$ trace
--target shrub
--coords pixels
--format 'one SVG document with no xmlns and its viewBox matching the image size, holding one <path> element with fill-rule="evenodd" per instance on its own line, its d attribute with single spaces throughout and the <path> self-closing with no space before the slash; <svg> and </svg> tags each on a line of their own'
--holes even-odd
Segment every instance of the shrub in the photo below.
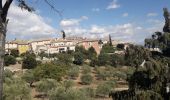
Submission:
<svg viewBox="0 0 170 100">
<path fill-rule="evenodd" d="M 74 59 L 73 63 L 77 65 L 82 65 L 84 61 L 83 55 L 84 54 L 80 52 L 76 52 L 74 55 Z"/>
<path fill-rule="evenodd" d="M 74 81 L 70 80 L 65 80 L 63 83 L 63 85 L 65 88 L 67 90 L 74 86 Z"/>
<path fill-rule="evenodd" d="M 35 77 L 39 80 L 45 78 L 46 79 L 48 78 L 53 79 L 57 79 L 55 80 L 60 81 L 62 78 L 66 73 L 66 69 L 60 66 L 55 65 L 55 64 L 50 63 L 46 63 L 41 65 L 40 65 L 35 68 L 35 74 L 34 72 Z"/>
<path fill-rule="evenodd" d="M 36 67 L 37 66 L 37 62 L 34 56 L 28 55 L 23 59 L 22 68 L 25 69 L 31 69 Z"/>
<path fill-rule="evenodd" d="M 82 73 L 85 74 L 91 73 L 91 67 L 87 66 L 83 66 L 82 69 Z"/>
<path fill-rule="evenodd" d="M 103 83 L 98 85 L 96 90 L 96 94 L 99 96 L 105 97 L 107 95 L 111 92 L 112 88 L 112 87 L 111 83 L 105 82 Z"/>
<path fill-rule="evenodd" d="M 88 85 L 92 83 L 93 79 L 93 78 L 90 74 L 86 74 L 81 76 L 81 80 L 83 84 L 88 84 Z"/>
<path fill-rule="evenodd" d="M 82 88 L 81 91 L 86 94 L 87 97 L 95 97 L 96 93 L 95 89 L 94 89 L 90 87 L 86 87 L 88 88 Z"/>
<path fill-rule="evenodd" d="M 11 51 L 11 55 L 14 57 L 18 57 L 19 55 L 19 51 L 15 49 L 12 49 Z"/>
<path fill-rule="evenodd" d="M 97 63 L 99 66 L 103 66 L 107 64 L 109 59 L 109 55 L 107 54 L 101 54 L 98 56 L 98 60 Z"/>
<path fill-rule="evenodd" d="M 4 57 L 4 62 L 5 66 L 13 65 L 16 64 L 16 58 L 10 55 Z"/>
<path fill-rule="evenodd" d="M 4 77 L 6 78 L 10 78 L 11 79 L 13 75 L 12 71 L 11 71 L 7 69 L 5 69 L 4 72 Z"/>
<path fill-rule="evenodd" d="M 49 98 L 49 100 L 90 100 L 87 98 L 90 98 L 86 96 L 85 93 L 84 93 L 81 91 L 80 90 L 71 88 L 66 91 L 65 91 L 64 87 L 57 87 L 59 88 L 55 88 L 51 90 L 48 94 Z"/>
<path fill-rule="evenodd" d="M 76 67 L 71 68 L 68 72 L 68 76 L 69 76 L 74 79 L 79 76 L 79 67 L 76 66 Z"/>
<path fill-rule="evenodd" d="M 17 78 L 12 79 L 14 80 L 10 80 L 10 82 L 6 83 L 6 81 L 3 85 L 3 100 L 31 100 L 31 93 L 30 95 L 31 91 L 29 87 L 30 86 L 26 86 L 28 85 L 22 80 Z"/>
</svg>

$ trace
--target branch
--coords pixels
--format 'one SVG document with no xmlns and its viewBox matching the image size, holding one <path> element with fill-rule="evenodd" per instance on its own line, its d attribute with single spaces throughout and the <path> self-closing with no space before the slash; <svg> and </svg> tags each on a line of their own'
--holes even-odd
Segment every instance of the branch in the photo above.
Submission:
<svg viewBox="0 0 170 100">
<path fill-rule="evenodd" d="M 2 11 L 2 0 L 0 0 L 0 8 Z"/>
<path fill-rule="evenodd" d="M 59 14 L 59 15 L 62 19 L 62 12 L 64 11 L 60 11 L 55 8 L 48 0 L 44 0 L 51 8 L 52 9 Z"/>
<path fill-rule="evenodd" d="M 8 11 L 10 6 L 13 1 L 14 0 L 7 0 L 5 4 L 2 9 L 3 10 L 1 15 L 3 22 L 6 22 L 6 19 Z"/>
<path fill-rule="evenodd" d="M 28 6 L 25 2 L 25 0 L 18 0 L 19 4 L 18 6 L 22 9 L 28 10 L 30 12 L 35 11 L 32 7 Z"/>
</svg>

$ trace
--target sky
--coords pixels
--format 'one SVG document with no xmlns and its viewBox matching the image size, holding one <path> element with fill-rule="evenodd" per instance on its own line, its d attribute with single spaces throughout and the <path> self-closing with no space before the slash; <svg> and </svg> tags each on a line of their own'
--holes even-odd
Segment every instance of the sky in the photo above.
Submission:
<svg viewBox="0 0 170 100">
<path fill-rule="evenodd" d="M 108 38 L 109 33 L 111 35 L 113 40 L 117 40 L 138 43 L 143 43 L 144 39 L 150 37 L 154 32 L 158 31 L 162 31 L 164 25 L 163 8 L 166 7 L 170 10 L 170 0 L 49 0 L 50 3 L 58 10 L 62 12 L 62 18 L 53 10 L 42 0 L 26 0 L 27 3 L 35 9 L 35 12 L 31 13 L 27 11 L 20 9 L 17 5 L 16 0 L 10 7 L 8 16 L 9 20 L 7 35 L 7 40 L 20 39 L 26 39 L 28 40 L 46 38 L 57 38 L 61 37 L 60 31 L 63 30 L 66 32 L 67 37 L 71 36 L 91 38 Z"/>
</svg>

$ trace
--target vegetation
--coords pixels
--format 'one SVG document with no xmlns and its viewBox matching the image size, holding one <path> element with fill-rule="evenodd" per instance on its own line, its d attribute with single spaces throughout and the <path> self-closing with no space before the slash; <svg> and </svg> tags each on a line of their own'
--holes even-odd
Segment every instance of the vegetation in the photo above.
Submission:
<svg viewBox="0 0 170 100">
<path fill-rule="evenodd" d="M 4 62 L 5 66 L 13 65 L 16 64 L 16 58 L 10 55 L 8 55 L 4 57 Z"/>
<path fill-rule="evenodd" d="M 48 63 L 40 65 L 35 68 L 35 77 L 39 80 L 45 78 L 45 79 L 50 78 L 51 79 L 55 79 L 59 81 L 63 78 L 62 77 L 66 74 L 66 69 L 61 67 L 62 66 L 58 66 L 54 64 L 50 63 Z"/>
<path fill-rule="evenodd" d="M 10 55 L 12 55 L 14 57 L 19 57 L 19 51 L 15 49 L 11 49 L 13 50 L 10 50 Z"/>
<path fill-rule="evenodd" d="M 24 69 L 32 69 L 36 67 L 37 66 L 37 62 L 34 56 L 30 55 L 26 55 L 23 60 L 22 67 Z"/>
<path fill-rule="evenodd" d="M 81 76 L 81 80 L 82 84 L 88 85 L 92 83 L 93 79 L 93 78 L 90 74 L 86 74 Z"/>
</svg>

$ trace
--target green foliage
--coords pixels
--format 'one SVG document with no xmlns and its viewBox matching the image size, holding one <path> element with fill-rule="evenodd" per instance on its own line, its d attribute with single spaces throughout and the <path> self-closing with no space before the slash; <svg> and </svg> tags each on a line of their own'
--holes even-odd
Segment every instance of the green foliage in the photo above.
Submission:
<svg viewBox="0 0 170 100">
<path fill-rule="evenodd" d="M 108 80 L 106 79 L 112 76 L 112 74 L 110 72 L 103 69 L 97 68 L 96 72 L 97 76 L 96 74 L 97 78 L 97 79 L 104 80 Z"/>
<path fill-rule="evenodd" d="M 83 59 L 87 59 L 88 55 L 88 51 L 82 46 L 76 46 L 75 49 L 75 53 L 79 52 L 82 53 L 83 57 Z"/>
<path fill-rule="evenodd" d="M 65 90 L 67 90 L 73 87 L 74 85 L 74 81 L 70 80 L 65 80 L 64 82 L 63 80 L 63 85 L 65 88 Z"/>
<path fill-rule="evenodd" d="M 60 53 L 56 55 L 57 58 L 56 63 L 60 63 L 66 65 L 66 66 L 70 66 L 70 65 L 72 62 L 72 58 L 73 58 L 71 54 L 64 53 Z"/>
<path fill-rule="evenodd" d="M 82 65 L 84 61 L 83 54 L 84 53 L 79 52 L 75 52 L 74 56 L 74 60 L 73 63 L 77 65 Z"/>
<path fill-rule="evenodd" d="M 80 90 L 71 88 L 66 91 L 65 91 L 64 87 L 57 87 L 59 88 L 55 88 L 49 92 L 49 100 L 88 100 L 88 97 L 85 95 L 86 94 L 81 91 Z"/>
<path fill-rule="evenodd" d="M 113 54 L 110 56 L 110 62 L 111 66 L 117 67 L 118 66 L 123 66 L 125 63 L 124 56 L 123 55 Z"/>
<path fill-rule="evenodd" d="M 8 55 L 4 57 L 4 62 L 5 66 L 13 65 L 16 64 L 16 58 L 10 55 Z"/>
<path fill-rule="evenodd" d="M 47 54 L 43 51 L 38 54 L 41 58 L 42 60 L 43 58 L 44 57 L 48 57 L 48 54 Z"/>
<path fill-rule="evenodd" d="M 4 72 L 4 76 L 5 78 L 9 78 L 12 79 L 13 75 L 12 71 L 11 71 L 7 69 L 5 69 Z"/>
<path fill-rule="evenodd" d="M 103 82 L 105 83 L 102 83 L 97 86 L 96 93 L 98 96 L 103 96 L 104 97 L 110 93 L 113 88 L 113 86 L 111 85 L 114 85 L 108 82 Z"/>
<path fill-rule="evenodd" d="M 94 98 L 96 95 L 96 90 L 94 88 L 88 87 L 84 87 L 86 88 L 82 88 L 81 90 L 84 94 L 85 92 L 86 97 L 89 97 Z"/>
<path fill-rule="evenodd" d="M 91 67 L 87 66 L 82 66 L 82 72 L 83 74 L 87 74 L 91 73 Z"/>
<path fill-rule="evenodd" d="M 145 60 L 150 59 L 151 56 L 151 52 L 143 47 L 141 46 L 130 45 L 127 49 L 125 55 L 125 57 L 126 65 L 130 66 L 137 67 Z"/>
<path fill-rule="evenodd" d="M 102 47 L 102 49 L 100 53 L 114 53 L 115 52 L 115 48 L 111 45 L 107 44 L 104 44 Z"/>
<path fill-rule="evenodd" d="M 26 55 L 23 60 L 22 67 L 24 69 L 32 69 L 36 67 L 37 66 L 37 62 L 34 56 L 30 55 Z"/>
<path fill-rule="evenodd" d="M 84 84 L 88 85 L 92 83 L 93 82 L 93 78 L 90 74 L 86 74 L 81 76 L 81 80 L 82 84 Z"/>
<path fill-rule="evenodd" d="M 88 52 L 88 59 L 90 59 L 91 60 L 96 58 L 97 54 L 94 48 L 92 47 L 90 47 L 87 52 Z"/>
<path fill-rule="evenodd" d="M 55 79 L 59 81 L 63 78 L 62 77 L 66 74 L 66 69 L 64 67 L 55 65 L 55 64 L 50 63 L 46 63 L 41 65 L 40 65 L 35 68 L 35 77 L 40 80 L 41 79 L 46 78 Z"/>
<path fill-rule="evenodd" d="M 145 91 L 138 91 L 136 95 L 136 99 L 139 100 L 164 100 L 160 94 L 156 92 L 149 90 Z"/>
<path fill-rule="evenodd" d="M 36 91 L 47 94 L 48 92 L 49 91 L 56 87 L 56 81 L 52 79 L 44 79 L 42 80 L 38 83 L 36 87 Z"/>
<path fill-rule="evenodd" d="M 98 64 L 100 66 L 104 66 L 104 65 L 108 64 L 109 59 L 109 55 L 104 53 L 105 54 L 101 53 L 98 57 L 97 65 Z"/>
<path fill-rule="evenodd" d="M 79 67 L 77 66 L 70 68 L 68 72 L 68 76 L 69 76 L 74 79 L 79 76 Z"/>
<path fill-rule="evenodd" d="M 12 55 L 14 57 L 19 57 L 19 51 L 15 49 L 13 49 L 9 52 L 11 52 L 10 55 Z"/>
<path fill-rule="evenodd" d="M 4 83 L 3 90 L 4 90 L 3 95 L 3 100 L 31 100 L 31 98 L 30 89 L 24 81 L 20 79 L 15 78 L 15 79 L 10 80 L 10 82 L 6 83 Z"/>
<path fill-rule="evenodd" d="M 35 72 L 32 70 L 28 70 L 23 74 L 22 79 L 24 80 L 31 85 L 29 86 L 32 87 L 33 82 L 35 82 L 37 80 L 35 76 L 34 75 Z"/>
</svg>

